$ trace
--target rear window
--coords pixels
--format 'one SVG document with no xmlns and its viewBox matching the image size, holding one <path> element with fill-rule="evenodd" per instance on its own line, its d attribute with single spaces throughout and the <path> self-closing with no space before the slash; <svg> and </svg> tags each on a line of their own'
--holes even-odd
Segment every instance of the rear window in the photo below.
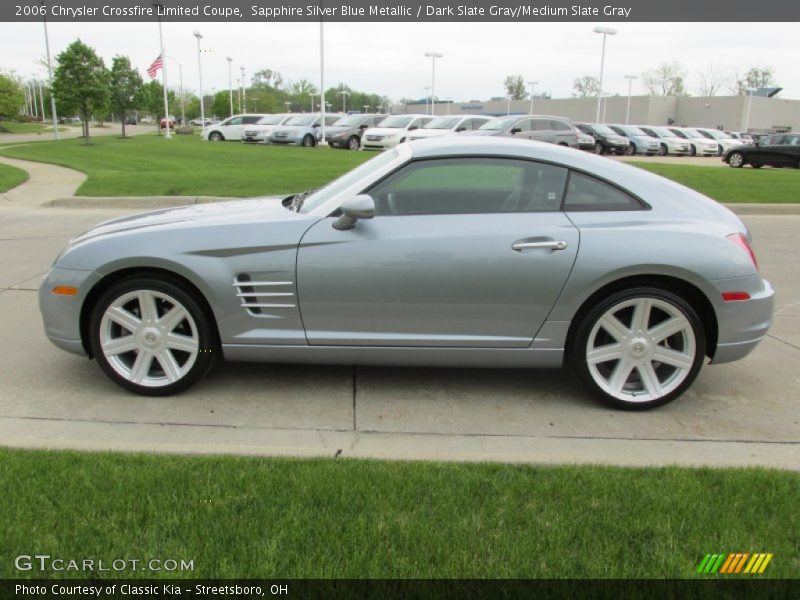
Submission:
<svg viewBox="0 0 800 600">
<path fill-rule="evenodd" d="M 640 210 L 645 207 L 634 197 L 620 189 L 606 182 L 576 171 L 570 171 L 564 202 L 564 211 L 568 212 L 587 211 L 617 211 Z"/>
</svg>

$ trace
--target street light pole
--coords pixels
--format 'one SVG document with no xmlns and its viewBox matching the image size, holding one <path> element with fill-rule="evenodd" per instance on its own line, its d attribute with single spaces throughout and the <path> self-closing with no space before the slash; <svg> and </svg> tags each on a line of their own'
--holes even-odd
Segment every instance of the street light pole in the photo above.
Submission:
<svg viewBox="0 0 800 600">
<path fill-rule="evenodd" d="M 165 125 L 165 132 L 164 139 L 171 139 L 170 127 L 167 82 L 167 62 L 163 38 L 163 34 L 160 8 L 163 7 L 163 3 L 155 0 L 152 4 L 156 9 L 158 21 L 160 46 L 160 53 L 162 65 L 162 75 L 163 97 Z"/>
<path fill-rule="evenodd" d="M 632 84 L 633 80 L 637 79 L 638 76 L 629 74 L 624 76 L 629 82 L 628 97 L 627 101 L 626 116 L 625 124 L 628 126 L 629 122 L 631 99 Z"/>
<path fill-rule="evenodd" d="M 600 123 L 600 119 L 601 101 L 603 89 L 604 59 L 605 55 L 606 39 L 608 35 L 616 35 L 618 31 L 612 28 L 598 26 L 593 29 L 593 32 L 598 33 L 603 35 L 602 49 L 601 54 L 601 61 L 599 81 L 598 86 L 599 86 L 597 98 L 596 123 Z"/>
<path fill-rule="evenodd" d="M 32 80 L 26 84 L 30 86 L 32 101 L 33 110 L 33 114 L 34 118 L 38 121 L 39 115 L 39 111 L 38 107 L 37 100 L 36 86 L 35 81 Z"/>
<path fill-rule="evenodd" d="M 320 19 L 320 104 L 321 109 L 320 132 L 321 137 L 318 143 L 319 146 L 328 146 L 327 142 L 325 138 L 326 133 L 325 129 L 326 113 L 325 82 L 324 52 L 325 48 L 324 41 L 324 22 Z"/>
<path fill-rule="evenodd" d="M 184 126 L 186 122 L 185 113 L 185 103 L 183 86 L 182 79 L 182 65 L 175 59 L 171 57 L 165 57 L 172 61 L 178 66 L 179 70 L 179 90 L 181 101 L 181 122 Z"/>
<path fill-rule="evenodd" d="M 510 116 L 510 109 L 511 97 L 510 93 L 507 97 L 507 116 Z"/>
<path fill-rule="evenodd" d="M 310 99 L 311 101 L 311 105 L 310 112 L 313 113 L 314 111 L 315 104 L 314 103 L 314 99 L 315 95 L 313 92 L 309 92 Z"/>
<path fill-rule="evenodd" d="M 202 79 L 201 40 L 203 37 L 199 31 L 194 31 L 193 34 L 196 39 L 197 44 L 198 60 L 199 90 L 201 115 L 201 132 L 206 126 L 204 108 L 204 96 Z"/>
<path fill-rule="evenodd" d="M 341 90 L 339 94 L 342 96 L 343 102 L 343 113 L 347 114 L 346 113 L 346 99 L 349 94 L 349 92 L 345 90 Z"/>
<path fill-rule="evenodd" d="M 245 66 L 240 67 L 241 72 L 242 90 L 242 96 L 243 114 L 247 114 L 246 93 L 246 87 Z"/>
<path fill-rule="evenodd" d="M 752 102 L 753 92 L 757 90 L 751 88 L 747 90 L 749 98 L 748 101 L 746 117 L 744 129 L 744 133 L 749 131 L 749 125 L 750 117 Z"/>
<path fill-rule="evenodd" d="M 430 88 L 429 86 L 425 86 L 424 88 L 426 92 L 425 99 L 425 110 L 426 110 L 425 114 L 428 115 L 429 113 L 429 94 Z"/>
<path fill-rule="evenodd" d="M 45 114 L 43 96 L 43 90 L 41 80 L 39 80 L 35 83 L 38 83 L 39 91 L 40 106 L 41 112 L 42 120 L 43 124 L 45 119 Z"/>
<path fill-rule="evenodd" d="M 528 83 L 531 87 L 530 109 L 530 114 L 533 115 L 534 93 L 534 86 L 538 84 L 538 81 L 528 81 Z"/>
<path fill-rule="evenodd" d="M 229 116 L 233 116 L 233 100 L 232 77 L 232 61 L 234 60 L 229 55 L 226 59 L 228 63 L 229 69 L 229 92 L 230 112 Z"/>
<path fill-rule="evenodd" d="M 441 58 L 445 55 L 437 52 L 429 51 L 425 52 L 425 56 L 432 58 L 432 72 L 431 95 L 431 115 L 435 115 L 435 63 L 437 58 Z"/>
<path fill-rule="evenodd" d="M 51 63 L 49 43 L 49 38 L 46 19 L 46 10 L 42 12 L 43 16 L 44 31 L 45 35 L 46 52 L 48 72 L 48 80 L 50 89 L 51 109 L 53 125 L 54 139 L 59 141 L 59 135 L 57 119 L 55 97 L 53 91 L 52 68 Z M 40 2 L 43 7 L 45 2 Z"/>
</svg>

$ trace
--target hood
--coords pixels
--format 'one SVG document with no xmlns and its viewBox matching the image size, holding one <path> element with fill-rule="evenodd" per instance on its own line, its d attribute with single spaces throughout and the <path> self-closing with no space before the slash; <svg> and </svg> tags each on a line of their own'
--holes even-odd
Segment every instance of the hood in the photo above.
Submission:
<svg viewBox="0 0 800 600">
<path fill-rule="evenodd" d="M 623 144 L 627 145 L 629 140 L 625 137 L 617 134 L 601 134 L 605 139 L 606 141 L 614 143 Z M 595 137 L 599 137 L 596 134 Z"/>
<path fill-rule="evenodd" d="M 200 204 L 163 209 L 124 217 L 103 222 L 71 240 L 70 245 L 76 245 L 102 236 L 176 226 L 192 223 L 225 222 L 240 221 L 244 222 L 261 221 L 277 221 L 297 218 L 297 213 L 291 211 L 282 206 L 282 200 L 287 196 L 278 196 L 241 200 L 236 200 L 216 203 Z"/>
<path fill-rule="evenodd" d="M 314 127 L 312 123 L 308 125 L 278 125 L 273 127 L 276 132 L 295 132 L 301 130 L 314 129 L 318 129 L 321 127 Z"/>
<path fill-rule="evenodd" d="M 470 135 L 483 136 L 500 135 L 505 132 L 502 130 L 482 130 L 478 129 L 480 130 L 475 130 L 460 132 L 459 135 Z"/>
<path fill-rule="evenodd" d="M 425 138 L 438 137 L 449 134 L 454 133 L 452 129 L 426 129 L 422 128 L 422 129 L 415 130 L 409 133 L 409 137 L 421 138 Z"/>
<path fill-rule="evenodd" d="M 326 126 L 325 131 L 327 135 L 332 135 L 340 133 L 348 132 L 353 130 L 356 128 L 353 126 Z"/>
<path fill-rule="evenodd" d="M 380 135 L 387 136 L 403 133 L 407 130 L 404 128 L 396 128 L 378 127 L 366 129 L 363 135 Z M 415 134 L 418 130 L 414 130 Z"/>
</svg>

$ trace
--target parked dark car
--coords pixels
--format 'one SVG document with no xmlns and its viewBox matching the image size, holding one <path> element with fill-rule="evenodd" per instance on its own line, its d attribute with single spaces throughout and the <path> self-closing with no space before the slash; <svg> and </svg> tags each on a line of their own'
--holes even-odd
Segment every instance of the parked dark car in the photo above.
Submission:
<svg viewBox="0 0 800 600">
<path fill-rule="evenodd" d="M 326 128 L 326 140 L 330 147 L 335 148 L 344 148 L 352 150 L 357 150 L 360 148 L 362 135 L 366 129 L 377 126 L 387 116 L 382 114 L 354 114 L 342 117 L 332 125 Z"/>
<path fill-rule="evenodd" d="M 595 142 L 594 149 L 596 154 L 616 153 L 620 155 L 625 153 L 629 146 L 629 143 L 627 138 L 618 134 L 606 125 L 601 124 L 575 123 L 575 126 L 581 131 L 594 137 Z"/>
<path fill-rule="evenodd" d="M 125 124 L 128 125 L 135 125 L 137 124 L 137 120 L 135 116 L 128 116 L 125 120 Z"/>
<path fill-rule="evenodd" d="M 800 168 L 800 133 L 775 134 L 760 140 L 754 145 L 744 145 L 732 148 L 722 156 L 722 160 L 735 168 L 740 168 L 747 164 L 757 168 L 767 165 L 774 167 L 789 167 Z"/>
</svg>

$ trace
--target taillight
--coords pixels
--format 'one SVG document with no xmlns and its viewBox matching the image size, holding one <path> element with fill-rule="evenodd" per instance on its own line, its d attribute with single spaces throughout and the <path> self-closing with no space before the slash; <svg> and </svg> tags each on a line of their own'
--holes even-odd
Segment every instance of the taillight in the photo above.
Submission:
<svg viewBox="0 0 800 600">
<path fill-rule="evenodd" d="M 750 257 L 757 271 L 758 269 L 758 263 L 755 255 L 750 245 L 744 235 L 740 233 L 734 233 L 727 236 L 726 235 L 727 239 L 734 243 L 746 252 Z"/>
</svg>

